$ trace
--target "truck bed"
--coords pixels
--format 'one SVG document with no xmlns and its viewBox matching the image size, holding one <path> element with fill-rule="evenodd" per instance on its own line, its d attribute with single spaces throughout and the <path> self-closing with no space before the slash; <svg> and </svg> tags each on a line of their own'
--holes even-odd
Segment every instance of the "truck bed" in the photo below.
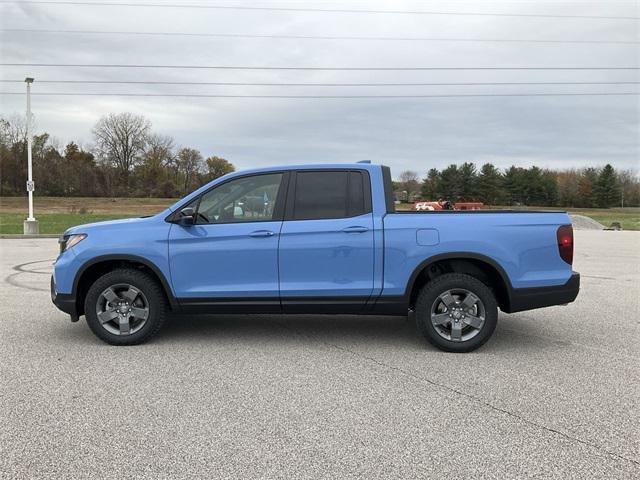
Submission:
<svg viewBox="0 0 640 480">
<path fill-rule="evenodd" d="M 385 294 L 399 294 L 405 285 L 407 276 L 426 259 L 441 255 L 466 254 L 481 257 L 500 265 L 509 277 L 513 288 L 527 288 L 562 285 L 570 279 L 571 270 L 558 254 L 557 231 L 559 226 L 572 223 L 565 212 L 503 211 L 479 211 L 411 212 L 388 213 L 383 219 L 384 231 L 385 259 L 384 264 Z"/>
</svg>

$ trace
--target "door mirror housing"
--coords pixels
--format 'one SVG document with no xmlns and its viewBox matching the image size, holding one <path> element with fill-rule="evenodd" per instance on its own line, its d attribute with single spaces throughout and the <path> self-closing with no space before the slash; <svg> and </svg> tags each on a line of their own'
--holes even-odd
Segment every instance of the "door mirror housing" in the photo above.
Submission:
<svg viewBox="0 0 640 480">
<path fill-rule="evenodd" d="M 178 222 L 180 225 L 187 226 L 194 225 L 196 218 L 196 213 L 194 208 L 190 207 L 182 208 L 179 213 Z"/>
</svg>

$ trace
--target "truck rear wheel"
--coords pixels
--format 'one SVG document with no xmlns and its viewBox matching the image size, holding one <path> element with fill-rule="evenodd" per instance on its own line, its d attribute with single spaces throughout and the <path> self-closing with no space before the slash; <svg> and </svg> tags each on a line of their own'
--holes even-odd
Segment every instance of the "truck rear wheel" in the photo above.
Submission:
<svg viewBox="0 0 640 480">
<path fill-rule="evenodd" d="M 134 269 L 118 269 L 108 273 L 97 279 L 89 289 L 85 301 L 85 315 L 89 326 L 95 335 L 107 343 L 114 345 L 133 345 L 142 343 L 146 341 L 158 332 L 164 323 L 167 308 L 165 297 L 159 284 L 149 275 L 142 271 Z"/>
<path fill-rule="evenodd" d="M 482 346 L 492 335 L 496 327 L 498 314 L 496 298 L 490 288 L 475 277 L 466 274 L 450 273 L 439 276 L 425 286 L 419 294 L 416 303 L 416 322 L 419 330 L 430 343 L 442 350 L 450 352 L 470 352 Z"/>
</svg>

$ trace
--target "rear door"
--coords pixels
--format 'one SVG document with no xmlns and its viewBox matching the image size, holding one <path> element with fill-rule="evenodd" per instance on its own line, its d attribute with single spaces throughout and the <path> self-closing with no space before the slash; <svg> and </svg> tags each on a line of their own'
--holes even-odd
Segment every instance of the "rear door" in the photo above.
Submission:
<svg viewBox="0 0 640 480">
<path fill-rule="evenodd" d="M 281 229 L 279 251 L 279 270 L 281 303 L 285 312 L 315 312 L 348 311 L 359 312 L 370 297 L 373 287 L 374 241 L 370 180 L 367 170 L 300 170 L 291 174 L 284 221 Z"/>
</svg>

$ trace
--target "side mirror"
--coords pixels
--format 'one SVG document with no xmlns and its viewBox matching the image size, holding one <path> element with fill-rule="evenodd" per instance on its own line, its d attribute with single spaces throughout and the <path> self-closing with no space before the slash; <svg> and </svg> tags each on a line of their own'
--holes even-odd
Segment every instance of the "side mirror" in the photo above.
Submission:
<svg viewBox="0 0 640 480">
<path fill-rule="evenodd" d="M 184 226 L 195 225 L 195 217 L 196 213 L 194 208 L 190 207 L 187 207 L 182 209 L 179 213 L 178 223 Z"/>
</svg>

